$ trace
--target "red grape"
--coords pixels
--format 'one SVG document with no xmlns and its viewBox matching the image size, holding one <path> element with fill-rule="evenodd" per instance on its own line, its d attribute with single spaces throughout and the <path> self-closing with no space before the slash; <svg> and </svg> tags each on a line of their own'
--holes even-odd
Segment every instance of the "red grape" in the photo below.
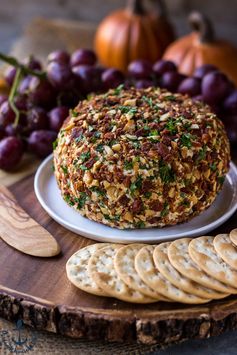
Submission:
<svg viewBox="0 0 237 355">
<path fill-rule="evenodd" d="M 199 95 L 201 92 L 201 83 L 200 79 L 192 77 L 190 77 L 185 79 L 184 79 L 179 86 L 177 91 L 182 94 L 187 94 L 192 97 L 195 96 Z"/>
<path fill-rule="evenodd" d="M 198 101 L 203 102 L 204 101 L 202 95 L 199 95 L 192 97 L 193 102 L 194 101 Z"/>
<path fill-rule="evenodd" d="M 28 105 L 28 96 L 27 98 L 26 94 L 20 94 L 15 97 L 14 102 L 16 106 L 19 109 L 17 110 L 23 111 L 27 111 Z"/>
<path fill-rule="evenodd" d="M 65 90 L 73 88 L 75 85 L 75 78 L 69 66 L 56 62 L 52 62 L 48 64 L 47 69 L 47 74 L 49 82 L 58 90 Z"/>
<path fill-rule="evenodd" d="M 3 94 L 0 94 L 0 105 L 1 107 L 2 103 L 8 101 L 8 96 Z"/>
<path fill-rule="evenodd" d="M 87 65 L 80 65 L 72 68 L 72 70 L 75 75 L 79 80 L 80 84 L 79 88 L 83 94 L 87 94 L 90 92 L 94 92 L 98 91 L 101 87 L 102 83 L 101 82 L 101 78 L 100 71 L 95 67 Z"/>
<path fill-rule="evenodd" d="M 110 89 L 111 88 L 115 88 L 117 87 L 124 82 L 124 76 L 122 72 L 116 69 L 110 68 L 105 70 L 104 70 L 102 74 L 102 82 L 105 89 L 106 90 Z"/>
<path fill-rule="evenodd" d="M 231 92 L 229 96 L 225 99 L 223 106 L 226 111 L 230 113 L 237 114 L 237 89 L 235 89 L 235 90 Z"/>
<path fill-rule="evenodd" d="M 4 127 L 5 127 L 9 124 L 14 122 L 15 118 L 15 114 L 10 105 L 8 101 L 4 101 L 0 107 L 0 125 Z"/>
<path fill-rule="evenodd" d="M 0 127 L 0 140 L 2 140 L 6 135 L 5 128 L 1 126 Z"/>
<path fill-rule="evenodd" d="M 80 65 L 95 65 L 95 64 L 97 60 L 96 54 L 92 50 L 88 49 L 79 49 L 72 53 L 71 58 L 71 65 L 72 67 Z"/>
<path fill-rule="evenodd" d="M 5 127 L 5 132 L 7 136 L 20 136 L 22 133 L 24 129 L 24 127 L 20 124 L 19 123 L 16 127 L 14 124 L 10 124 Z"/>
<path fill-rule="evenodd" d="M 186 77 L 182 74 L 179 73 L 175 71 L 172 71 L 164 73 L 160 80 L 160 85 L 162 88 L 166 88 L 168 90 L 172 92 L 176 92 L 178 88 L 181 83 Z"/>
<path fill-rule="evenodd" d="M 27 66 L 28 68 L 32 70 L 41 71 L 42 69 L 42 65 L 40 61 L 36 59 L 32 56 L 28 56 L 30 57 L 25 58 L 23 62 L 23 64 Z"/>
<path fill-rule="evenodd" d="M 151 77 L 152 75 L 152 66 L 150 62 L 146 60 L 142 60 L 136 60 L 130 63 L 128 67 L 128 75 L 133 78 L 136 79 L 147 79 Z"/>
<path fill-rule="evenodd" d="M 33 131 L 29 137 L 28 140 L 28 144 L 29 150 L 38 156 L 38 157 L 43 158 L 50 154 L 52 152 L 53 148 L 53 142 L 55 141 L 57 137 L 57 133 L 52 131 L 46 130 L 40 130 L 36 131 Z"/>
<path fill-rule="evenodd" d="M 55 50 L 49 54 L 47 59 L 48 63 L 52 62 L 56 62 L 62 64 L 68 65 L 70 61 L 70 57 L 69 53 L 63 50 Z"/>
<path fill-rule="evenodd" d="M 63 106 L 60 106 L 53 109 L 48 113 L 50 129 L 57 132 L 59 131 L 64 121 L 68 116 L 69 112 L 69 110 L 67 107 Z"/>
<path fill-rule="evenodd" d="M 24 94 L 29 90 L 29 86 L 32 78 L 32 76 L 28 75 L 24 77 L 20 82 L 17 92 L 20 94 Z"/>
<path fill-rule="evenodd" d="M 15 78 L 16 72 L 17 71 L 15 67 L 10 66 L 8 67 L 7 67 L 4 73 L 4 77 L 8 85 L 11 87 L 13 83 Z"/>
<path fill-rule="evenodd" d="M 47 113 L 46 112 L 43 108 L 35 107 L 28 111 L 27 116 L 27 130 L 29 131 L 33 131 L 38 130 L 47 129 L 49 124 L 48 119 Z"/>
<path fill-rule="evenodd" d="M 29 100 L 32 105 L 40 106 L 46 108 L 53 107 L 55 104 L 56 94 L 55 96 L 55 91 L 51 84 L 46 80 L 41 80 L 37 77 L 32 77 L 30 82 L 29 89 Z"/>
<path fill-rule="evenodd" d="M 237 116 L 235 115 L 231 115 L 229 116 L 225 116 L 223 121 L 224 121 L 225 128 L 229 139 L 232 144 L 236 144 L 237 142 Z"/>
<path fill-rule="evenodd" d="M 214 71 L 217 71 L 217 67 L 213 66 L 215 65 L 208 64 L 204 64 L 206 65 L 203 65 L 197 68 L 196 69 L 194 72 L 193 76 L 197 78 L 201 79 L 207 74 Z"/>
<path fill-rule="evenodd" d="M 154 84 L 152 80 L 148 80 L 142 79 L 144 80 L 139 80 L 135 82 L 135 87 L 138 89 L 146 88 L 154 86 Z"/>
<path fill-rule="evenodd" d="M 177 71 L 177 67 L 176 66 L 173 62 L 165 60 L 158 60 L 153 66 L 153 72 L 158 76 L 162 76 L 164 73 L 172 71 Z"/>
<path fill-rule="evenodd" d="M 0 169 L 2 169 L 8 171 L 13 170 L 20 161 L 22 157 L 23 153 L 23 144 L 21 140 L 19 138 L 15 137 L 7 137 L 0 141 Z"/>
<path fill-rule="evenodd" d="M 232 87 L 232 84 L 228 79 L 225 74 L 217 71 L 205 75 L 202 81 L 202 94 L 205 102 L 209 103 L 210 104 L 219 104 L 219 102 L 225 98 L 230 92 Z"/>
</svg>

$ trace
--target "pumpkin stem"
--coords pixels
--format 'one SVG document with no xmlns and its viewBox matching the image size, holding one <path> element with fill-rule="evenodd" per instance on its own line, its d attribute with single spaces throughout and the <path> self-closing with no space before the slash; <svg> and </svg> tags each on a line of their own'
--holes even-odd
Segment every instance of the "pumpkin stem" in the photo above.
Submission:
<svg viewBox="0 0 237 355">
<path fill-rule="evenodd" d="M 140 15 L 144 15 L 146 13 L 142 3 L 142 0 L 128 0 L 127 5 L 127 10 L 131 13 Z"/>
<path fill-rule="evenodd" d="M 215 35 L 213 27 L 211 21 L 203 14 L 197 11 L 193 11 L 189 16 L 188 19 L 190 24 L 194 31 L 198 32 L 200 37 L 200 41 L 203 43 L 209 43 L 214 42 L 215 38 Z"/>
</svg>

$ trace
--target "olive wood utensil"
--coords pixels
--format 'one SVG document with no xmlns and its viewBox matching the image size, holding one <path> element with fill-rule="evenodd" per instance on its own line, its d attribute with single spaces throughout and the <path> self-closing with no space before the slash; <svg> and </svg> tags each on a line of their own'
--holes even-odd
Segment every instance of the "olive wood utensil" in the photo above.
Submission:
<svg viewBox="0 0 237 355">
<path fill-rule="evenodd" d="M 5 187 L 0 185 L 0 237 L 9 245 L 22 252 L 33 256 L 44 257 L 51 257 L 56 255 L 60 252 L 60 248 L 56 240 L 51 234 L 28 215 L 18 204 L 11 192 Z"/>
</svg>

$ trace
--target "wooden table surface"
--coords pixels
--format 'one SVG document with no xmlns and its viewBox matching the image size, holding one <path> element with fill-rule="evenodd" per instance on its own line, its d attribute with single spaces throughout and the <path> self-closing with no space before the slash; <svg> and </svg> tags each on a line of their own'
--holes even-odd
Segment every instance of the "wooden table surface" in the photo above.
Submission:
<svg viewBox="0 0 237 355">
<path fill-rule="evenodd" d="M 36 341 L 32 351 L 38 354 L 44 354 L 48 353 L 59 354 L 94 354 L 98 353 L 107 354 L 137 354 L 177 355 L 181 354 L 204 355 L 215 354 L 220 355 L 225 354 L 232 355 L 236 354 L 235 341 L 237 333 L 235 332 L 225 334 L 217 338 L 213 338 L 206 340 L 194 340 L 173 346 L 165 350 L 160 350 L 155 346 L 120 344 L 107 344 L 99 342 L 91 342 L 71 339 L 44 332 L 30 330 L 36 337 Z M 33 52 L 42 58 L 52 49 L 52 38 L 54 48 L 63 47 L 72 50 L 79 46 L 91 47 L 94 30 L 94 26 L 89 24 L 83 25 L 77 23 L 61 21 L 53 21 L 38 19 L 29 27 L 25 34 L 14 46 L 13 51 L 19 58 Z M 9 186 L 35 171 L 40 161 L 28 154 L 23 161 L 17 172 L 9 174 L 0 171 L 0 183 Z M 15 325 L 0 318 L 0 354 L 9 354 L 9 350 L 3 341 L 3 336 L 5 330 L 9 337 L 15 336 Z M 84 35 L 80 36 L 82 43 L 78 43 L 78 38 L 77 33 L 83 31 Z"/>
</svg>

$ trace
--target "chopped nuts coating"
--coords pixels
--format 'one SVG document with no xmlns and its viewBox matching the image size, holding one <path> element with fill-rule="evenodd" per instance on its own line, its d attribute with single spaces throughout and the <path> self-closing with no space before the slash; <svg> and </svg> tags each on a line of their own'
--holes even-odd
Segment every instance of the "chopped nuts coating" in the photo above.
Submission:
<svg viewBox="0 0 237 355">
<path fill-rule="evenodd" d="M 206 104 L 194 102 L 186 96 L 179 94 L 173 94 L 158 88 L 152 88 L 137 90 L 133 88 L 128 90 L 118 88 L 103 95 L 98 95 L 82 102 L 73 110 L 60 131 L 54 153 L 55 176 L 65 201 L 89 219 L 117 228 L 144 228 L 177 224 L 199 214 L 211 205 L 222 187 L 225 176 L 229 169 L 230 153 L 229 143 L 222 123 Z"/>
</svg>

